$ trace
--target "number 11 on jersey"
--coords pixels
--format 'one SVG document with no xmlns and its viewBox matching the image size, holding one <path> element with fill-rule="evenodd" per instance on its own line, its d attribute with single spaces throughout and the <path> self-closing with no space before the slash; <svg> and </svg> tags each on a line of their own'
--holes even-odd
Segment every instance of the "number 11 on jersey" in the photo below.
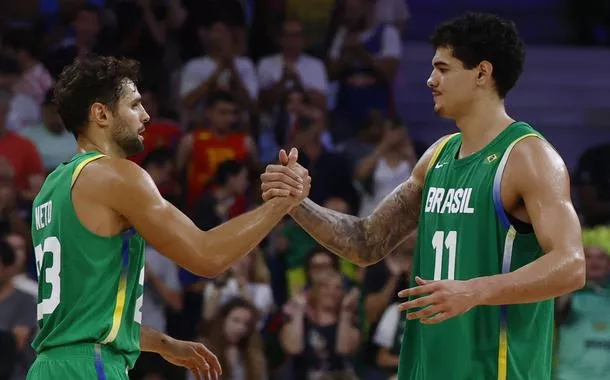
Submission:
<svg viewBox="0 0 610 380">
<path fill-rule="evenodd" d="M 436 231 L 433 236 L 432 240 L 432 244 L 435 251 L 434 280 L 439 280 L 446 279 L 453 280 L 455 275 L 457 240 L 457 231 L 450 231 L 446 233 L 444 231 Z M 448 252 L 447 274 L 447 278 L 442 278 L 444 255 L 445 247 Z"/>
</svg>

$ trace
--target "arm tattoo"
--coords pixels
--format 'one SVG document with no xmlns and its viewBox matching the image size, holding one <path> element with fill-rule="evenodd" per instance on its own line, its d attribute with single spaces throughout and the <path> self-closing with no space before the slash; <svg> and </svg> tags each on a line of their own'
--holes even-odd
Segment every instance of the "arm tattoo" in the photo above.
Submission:
<svg viewBox="0 0 610 380">
<path fill-rule="evenodd" d="M 407 181 L 398 187 L 384 199 L 374 212 L 367 219 L 344 214 L 324 208 L 307 199 L 297 208 L 292 211 L 291 215 L 299 225 L 320 243 L 336 254 L 350 261 L 362 266 L 369 265 L 378 261 L 391 252 L 417 227 L 421 202 L 422 187 L 413 181 Z"/>
</svg>

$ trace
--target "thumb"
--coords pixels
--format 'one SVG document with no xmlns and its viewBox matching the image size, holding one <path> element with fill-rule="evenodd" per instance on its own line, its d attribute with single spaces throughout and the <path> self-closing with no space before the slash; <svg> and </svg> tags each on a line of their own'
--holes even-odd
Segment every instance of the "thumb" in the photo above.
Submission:
<svg viewBox="0 0 610 380">
<path fill-rule="evenodd" d="M 285 165 L 289 164 L 288 163 L 288 156 L 285 150 L 283 149 L 281 149 L 279 153 L 279 158 L 280 164 Z"/>
<path fill-rule="evenodd" d="M 425 280 L 418 276 L 416 276 L 415 280 L 418 285 L 425 285 L 432 282 L 434 281 L 426 280 Z"/>
<path fill-rule="evenodd" d="M 297 162 L 298 156 L 298 151 L 296 148 L 292 148 L 289 154 L 288 159 L 288 164 L 294 164 Z"/>
</svg>

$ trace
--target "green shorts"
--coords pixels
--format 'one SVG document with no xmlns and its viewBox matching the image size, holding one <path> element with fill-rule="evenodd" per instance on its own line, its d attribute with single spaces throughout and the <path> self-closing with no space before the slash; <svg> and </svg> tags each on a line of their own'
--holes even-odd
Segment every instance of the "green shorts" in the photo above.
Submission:
<svg viewBox="0 0 610 380">
<path fill-rule="evenodd" d="M 39 353 L 28 373 L 26 380 L 128 380 L 128 368 L 124 357 L 115 350 L 109 347 L 103 345 L 88 343 L 83 343 L 49 349 Z"/>
</svg>

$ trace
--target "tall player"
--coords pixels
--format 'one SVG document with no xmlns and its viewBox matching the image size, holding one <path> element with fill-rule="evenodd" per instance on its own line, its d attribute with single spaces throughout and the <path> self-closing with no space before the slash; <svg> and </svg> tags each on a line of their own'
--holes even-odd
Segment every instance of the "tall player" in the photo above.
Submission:
<svg viewBox="0 0 610 380">
<path fill-rule="evenodd" d="M 157 352 L 171 363 L 190 368 L 198 379 L 217 377 L 221 370 L 217 358 L 201 344 L 176 340 L 145 326 L 140 327 L 144 276 L 144 240 L 181 266 L 201 276 L 216 276 L 253 249 L 273 227 L 309 190 L 309 180 L 294 175 L 292 194 L 297 197 L 287 198 L 289 191 L 278 190 L 277 195 L 283 196 L 209 231 L 201 231 L 182 213 L 161 197 L 153 181 L 145 171 L 125 158 L 143 149 L 142 133 L 149 118 L 143 107 L 136 85 L 138 66 L 134 61 L 103 57 L 76 61 L 63 71 L 55 89 L 55 99 L 66 128 L 76 136 L 80 152 L 49 175 L 34 202 L 32 232 L 39 277 L 38 314 L 40 332 L 33 343 L 38 355 L 28 375 L 30 380 L 127 379 L 127 372 L 137 359 L 140 350 Z M 297 161 L 295 150 L 291 160 Z"/>
<path fill-rule="evenodd" d="M 400 358 L 399 378 L 403 380 L 503 380 L 550 379 L 553 326 L 553 298 L 582 287 L 584 283 L 584 261 L 579 222 L 571 202 L 568 172 L 558 153 L 527 123 L 514 121 L 505 111 L 504 98 L 521 74 L 524 60 L 524 45 L 513 24 L 491 15 L 470 13 L 441 25 L 431 38 L 436 52 L 432 60 L 433 70 L 427 82 L 432 91 L 435 113 L 454 120 L 460 133 L 441 138 L 422 157 L 409 178 L 384 200 L 370 216 L 362 219 L 325 209 L 308 200 L 290 212 L 291 216 L 316 239 L 338 255 L 363 266 L 378 262 L 418 227 L 417 245 L 413 263 L 413 287 L 398 294 L 409 298 L 400 309 L 409 310 Z M 271 165 L 263 176 L 264 199 L 272 198 L 270 191 L 284 187 L 282 177 L 287 168 Z M 290 163 L 288 167 L 305 175 L 307 171 Z M 281 163 L 287 163 L 286 152 L 280 152 Z"/>
</svg>

